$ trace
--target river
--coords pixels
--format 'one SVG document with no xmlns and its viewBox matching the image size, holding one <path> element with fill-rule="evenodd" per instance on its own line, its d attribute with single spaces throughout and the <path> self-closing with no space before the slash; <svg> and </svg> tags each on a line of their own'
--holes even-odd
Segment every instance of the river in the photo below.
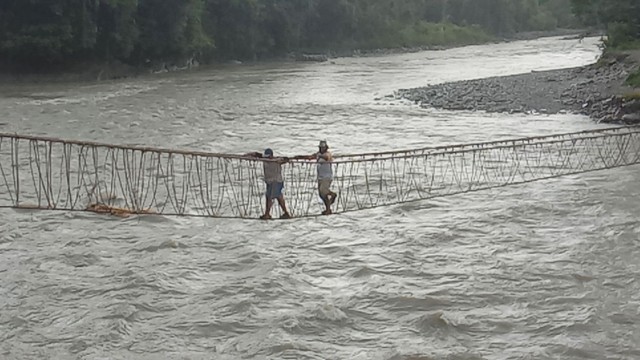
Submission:
<svg viewBox="0 0 640 360">
<path fill-rule="evenodd" d="M 0 209 L 0 358 L 5 359 L 456 359 L 640 359 L 640 220 L 640 167 L 630 167 L 336 216 L 277 222 L 159 217 L 118 219 L 92 214 Z M 320 139 L 326 139 L 335 153 L 399 149 L 586 130 L 602 127 L 578 115 L 508 115 L 423 109 L 390 96 L 395 90 L 449 81 L 577 66 L 594 62 L 599 54 L 597 39 L 569 40 L 545 39 L 373 57 L 341 58 L 324 63 L 268 63 L 225 66 L 125 80 L 77 84 L 0 84 L 0 131 L 123 144 L 237 153 L 273 148 L 279 154 L 312 153 Z"/>
</svg>

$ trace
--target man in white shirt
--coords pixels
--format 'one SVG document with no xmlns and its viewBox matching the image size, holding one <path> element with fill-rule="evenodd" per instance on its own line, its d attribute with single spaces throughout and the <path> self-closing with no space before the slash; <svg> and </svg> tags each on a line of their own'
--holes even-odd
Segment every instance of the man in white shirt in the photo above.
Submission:
<svg viewBox="0 0 640 360">
<path fill-rule="evenodd" d="M 328 146 L 327 142 L 323 140 L 319 144 L 319 151 L 313 155 L 307 156 L 299 156 L 295 158 L 301 159 L 316 160 L 317 162 L 317 170 L 318 192 L 325 206 L 325 211 L 322 212 L 322 215 L 328 215 L 332 213 L 331 206 L 336 201 L 337 194 L 331 190 L 331 186 L 333 178 L 333 170 L 332 166 L 333 158 Z"/>
</svg>

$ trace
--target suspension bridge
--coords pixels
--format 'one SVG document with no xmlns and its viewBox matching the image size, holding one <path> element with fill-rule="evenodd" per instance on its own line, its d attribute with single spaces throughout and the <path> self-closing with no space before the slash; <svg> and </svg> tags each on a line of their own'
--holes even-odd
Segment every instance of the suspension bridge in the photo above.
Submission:
<svg viewBox="0 0 640 360">
<path fill-rule="evenodd" d="M 89 211 L 126 216 L 134 214 L 228 218 L 258 218 L 264 211 L 263 161 L 269 160 L 224 154 L 124 146 L 10 134 L 0 134 L 0 208 L 17 208 L 74 211 Z M 384 152 L 335 156 L 333 189 L 339 196 L 333 206 L 333 213 L 342 213 L 429 199 L 588 172 L 640 164 L 640 127 L 618 127 L 606 129 L 499 141 Z M 322 209 L 317 193 L 316 166 L 314 161 L 291 160 L 283 165 L 287 206 L 294 217 L 318 216 Z"/>
</svg>

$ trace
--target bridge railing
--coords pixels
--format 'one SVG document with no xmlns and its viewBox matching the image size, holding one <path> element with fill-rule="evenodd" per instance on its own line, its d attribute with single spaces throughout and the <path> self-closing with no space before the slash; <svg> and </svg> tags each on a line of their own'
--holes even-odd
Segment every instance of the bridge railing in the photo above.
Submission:
<svg viewBox="0 0 640 360">
<path fill-rule="evenodd" d="M 256 218 L 264 211 L 263 160 L 233 155 L 114 145 L 7 134 L 0 134 L 0 207 L 14 207 L 73 211 L 80 210 L 120 209 L 125 212 L 189 216 Z M 617 128 L 530 138 L 389 152 L 338 156 L 333 164 L 334 172 L 333 190 L 340 194 L 332 209 L 337 213 L 353 211 L 522 183 L 561 176 L 640 163 L 640 127 Z M 283 165 L 287 205 L 295 217 L 316 216 L 322 208 L 317 193 L 316 170 L 314 161 L 291 161 Z"/>
</svg>

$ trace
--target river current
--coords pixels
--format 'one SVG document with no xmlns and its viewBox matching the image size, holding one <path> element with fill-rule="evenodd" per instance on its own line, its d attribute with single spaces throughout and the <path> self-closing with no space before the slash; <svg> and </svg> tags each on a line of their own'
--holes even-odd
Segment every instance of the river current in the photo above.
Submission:
<svg viewBox="0 0 640 360">
<path fill-rule="evenodd" d="M 341 359 L 419 360 L 436 359 L 640 359 L 640 185 L 640 167 L 628 167 L 336 216 L 273 222 L 161 217 L 112 218 L 93 214 L 0 209 L 0 359 Z M 442 82 L 577 66 L 594 62 L 599 54 L 597 39 L 569 40 L 545 39 L 385 56 L 335 59 L 325 63 L 272 63 L 233 65 L 109 82 L 73 84 L 0 84 L 0 131 L 123 144 L 237 153 L 273 148 L 277 154 L 293 155 L 313 152 L 319 139 L 326 139 L 336 154 L 472 142 L 585 130 L 602 127 L 579 115 L 515 115 L 431 110 L 392 98 L 394 90 Z"/>
</svg>

